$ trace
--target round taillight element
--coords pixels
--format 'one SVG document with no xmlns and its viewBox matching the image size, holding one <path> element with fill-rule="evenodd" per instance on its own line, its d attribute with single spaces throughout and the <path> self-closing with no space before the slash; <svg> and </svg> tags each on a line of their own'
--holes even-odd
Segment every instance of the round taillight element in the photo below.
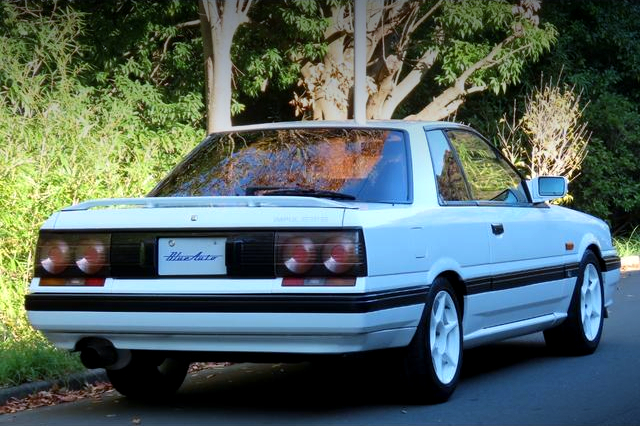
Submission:
<svg viewBox="0 0 640 426">
<path fill-rule="evenodd" d="M 323 252 L 323 262 L 325 267 L 330 271 L 336 274 L 340 274 L 346 272 L 352 268 L 356 262 L 356 245 L 354 241 L 346 237 L 334 237 L 325 242 Z"/>
<path fill-rule="evenodd" d="M 103 242 L 91 239 L 93 240 L 84 240 L 79 243 L 76 249 L 76 256 L 75 263 L 80 270 L 86 274 L 94 274 L 103 268 L 106 262 L 106 248 Z"/>
<path fill-rule="evenodd" d="M 286 268 L 290 271 L 297 274 L 302 274 L 308 271 L 314 266 L 317 257 L 316 246 L 310 238 L 304 237 L 295 237 L 287 240 L 283 246 L 282 261 Z"/>
<path fill-rule="evenodd" d="M 44 244 L 41 250 L 40 264 L 44 270 L 51 274 L 59 274 L 63 272 L 70 263 L 70 250 L 68 244 L 62 240 L 53 240 Z"/>
</svg>

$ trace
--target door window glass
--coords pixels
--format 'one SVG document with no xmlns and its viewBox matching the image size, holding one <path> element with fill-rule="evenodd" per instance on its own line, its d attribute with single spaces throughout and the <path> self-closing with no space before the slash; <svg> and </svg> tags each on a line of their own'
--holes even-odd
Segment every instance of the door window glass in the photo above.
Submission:
<svg viewBox="0 0 640 426">
<path fill-rule="evenodd" d="M 451 143 L 458 155 L 471 190 L 471 194 L 474 200 L 515 204 L 529 202 L 521 184 L 521 178 L 505 160 L 481 138 L 471 132 L 456 130 L 449 130 L 447 134 Z"/>
<path fill-rule="evenodd" d="M 433 166 L 436 177 L 438 192 L 441 201 L 466 201 L 471 200 L 471 198 L 458 161 L 445 136 L 440 130 L 436 130 L 427 132 L 427 138 Z"/>
</svg>

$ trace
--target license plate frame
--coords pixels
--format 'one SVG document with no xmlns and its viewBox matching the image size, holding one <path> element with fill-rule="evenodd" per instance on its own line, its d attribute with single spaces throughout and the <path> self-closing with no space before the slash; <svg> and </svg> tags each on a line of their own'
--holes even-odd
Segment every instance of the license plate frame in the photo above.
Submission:
<svg viewBox="0 0 640 426">
<path fill-rule="evenodd" d="M 158 276 L 221 276 L 227 274 L 225 256 L 226 238 L 216 237 L 164 237 L 157 240 L 158 251 L 157 252 Z"/>
</svg>

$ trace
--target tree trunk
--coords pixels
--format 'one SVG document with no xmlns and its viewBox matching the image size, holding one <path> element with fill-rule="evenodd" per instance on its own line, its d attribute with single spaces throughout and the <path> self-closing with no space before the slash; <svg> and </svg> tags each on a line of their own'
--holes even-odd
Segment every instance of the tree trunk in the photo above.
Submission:
<svg viewBox="0 0 640 426">
<path fill-rule="evenodd" d="M 230 55 L 232 35 L 228 36 L 223 32 L 219 38 L 213 40 L 213 53 L 215 60 L 213 63 L 213 98 L 214 102 L 209 102 L 208 109 L 208 126 L 211 125 L 211 132 L 229 129 L 232 125 L 231 120 L 232 80 L 232 63 Z"/>
<path fill-rule="evenodd" d="M 249 21 L 247 15 L 253 0 L 226 1 L 222 0 L 199 0 L 200 17 L 205 63 L 207 118 L 207 129 L 208 133 L 225 130 L 231 128 L 232 74 L 231 47 L 236 30 L 243 24 Z"/>
<path fill-rule="evenodd" d="M 203 0 L 199 0 L 199 5 L 200 23 L 203 40 L 204 65 L 205 77 L 205 88 L 207 117 L 207 133 L 210 133 L 214 131 L 214 116 L 211 112 L 213 111 L 215 105 L 214 78 L 214 56 L 211 23 L 208 18 L 208 14 Z"/>
</svg>

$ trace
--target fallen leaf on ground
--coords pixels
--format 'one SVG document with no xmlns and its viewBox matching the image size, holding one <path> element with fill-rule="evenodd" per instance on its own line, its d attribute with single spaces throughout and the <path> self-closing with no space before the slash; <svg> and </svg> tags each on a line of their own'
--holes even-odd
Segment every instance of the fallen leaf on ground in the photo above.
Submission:
<svg viewBox="0 0 640 426">
<path fill-rule="evenodd" d="M 94 384 L 86 384 L 81 390 L 70 390 L 66 388 L 55 385 L 50 389 L 45 391 L 41 391 L 21 399 L 11 398 L 3 405 L 0 405 L 0 414 L 9 414 L 30 409 L 46 406 L 51 406 L 67 402 L 72 402 L 88 398 L 93 398 L 100 402 L 99 398 L 105 393 L 114 390 L 110 382 L 99 382 Z M 212 368 L 219 369 L 231 365 L 231 363 L 225 362 L 208 362 L 206 363 L 192 363 L 189 369 L 190 373 Z M 141 424 L 139 418 L 132 419 L 133 424 Z M 106 417 L 115 417 L 115 414 L 110 414 Z M 118 403 L 117 398 L 113 403 Z M 139 423 L 134 422 L 137 419 Z"/>
<path fill-rule="evenodd" d="M 110 383 L 106 382 L 101 382 L 94 384 L 89 384 L 79 390 L 69 390 L 65 388 L 55 387 L 47 391 L 41 391 L 21 399 L 11 398 L 4 405 L 0 406 L 0 414 L 5 414 L 14 413 L 25 410 L 39 407 L 56 405 L 60 403 L 77 401 L 83 399 L 93 397 L 97 397 L 108 391 L 113 389 Z"/>
</svg>

